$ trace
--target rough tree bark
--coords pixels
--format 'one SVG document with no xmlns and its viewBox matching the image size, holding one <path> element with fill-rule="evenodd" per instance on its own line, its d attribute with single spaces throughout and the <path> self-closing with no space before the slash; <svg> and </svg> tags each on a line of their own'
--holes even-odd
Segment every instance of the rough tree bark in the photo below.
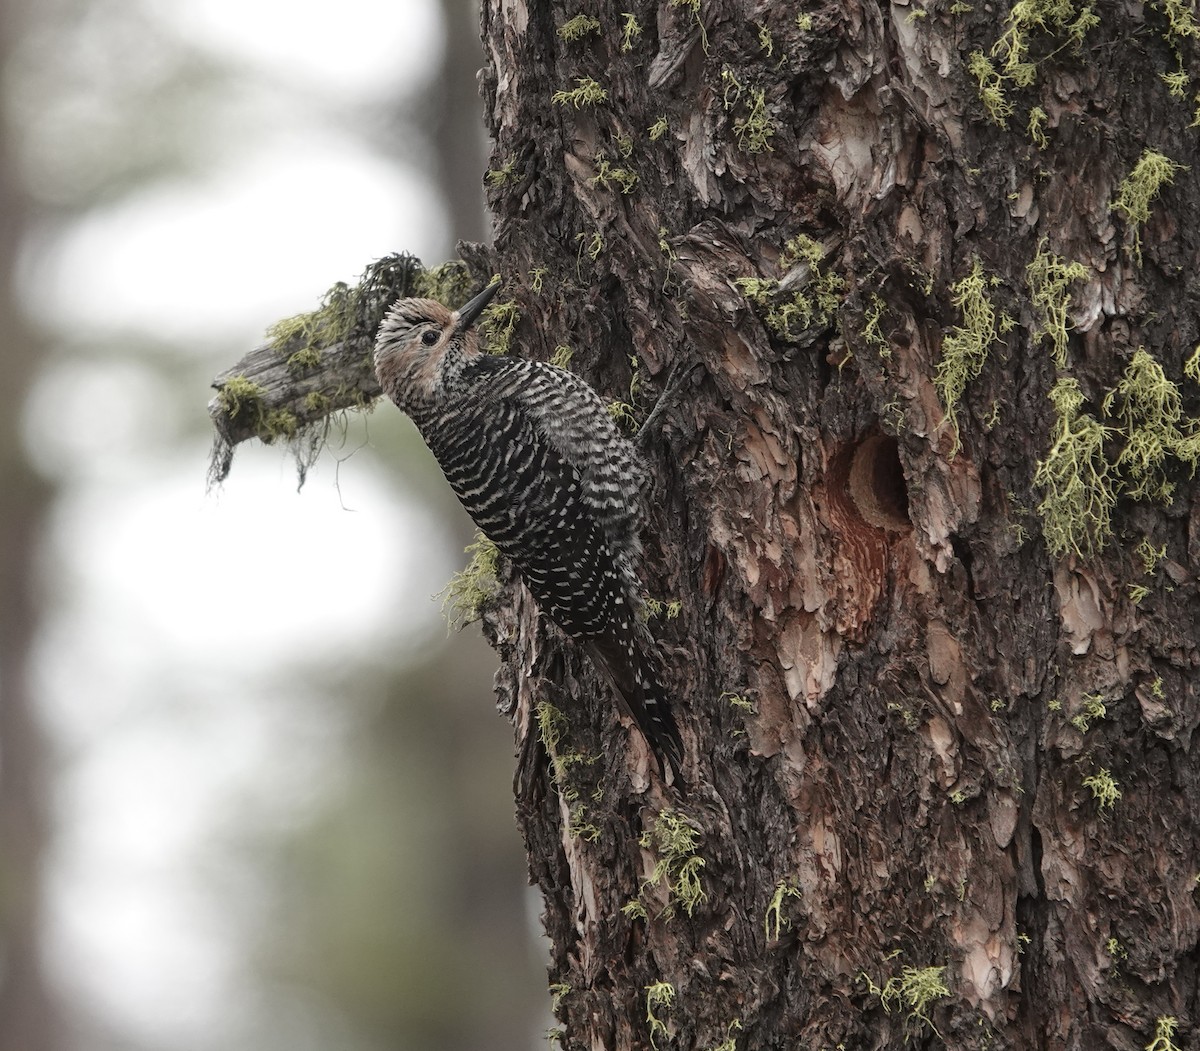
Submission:
<svg viewBox="0 0 1200 1051">
<path fill-rule="evenodd" d="M 520 317 L 510 335 L 524 355 L 563 360 L 615 401 L 645 411 L 649 390 L 678 362 L 698 365 L 649 442 L 656 485 L 646 575 L 650 595 L 670 605 L 656 620 L 691 757 L 686 796 L 653 782 L 640 741 L 619 726 L 594 671 L 541 622 L 521 588 L 509 586 L 483 619 L 504 660 L 497 684 L 518 736 L 517 816 L 546 906 L 555 1007 L 565 1048 L 963 1047 L 1166 1048 L 1196 1041 L 1200 770 L 1196 757 L 1200 498 L 1190 470 L 1197 464 L 1200 169 L 1190 82 L 1199 31 L 1184 5 L 1024 0 L 1019 4 L 766 3 L 761 0 L 489 0 L 484 6 L 484 101 L 495 148 L 488 180 L 496 247 L 471 254 L 477 280 L 496 269 Z"/>
</svg>

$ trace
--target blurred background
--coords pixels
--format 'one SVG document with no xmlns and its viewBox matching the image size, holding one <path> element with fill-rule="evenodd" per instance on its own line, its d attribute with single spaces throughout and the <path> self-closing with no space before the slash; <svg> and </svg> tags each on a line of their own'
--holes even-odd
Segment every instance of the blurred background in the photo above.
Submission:
<svg viewBox="0 0 1200 1051">
<path fill-rule="evenodd" d="M 222 491 L 205 494 L 208 381 L 257 343 L 273 320 L 313 308 L 326 288 L 393 250 L 410 250 L 430 264 L 452 257 L 455 240 L 487 238 L 481 183 L 486 159 L 475 74 L 481 63 L 477 0 L 349 0 L 315 5 L 275 0 L 0 0 L 5 116 L 0 142 L 0 429 L 0 1051 L 499 1049 L 541 1047 L 547 1019 L 543 950 L 511 807 L 512 733 L 492 707 L 493 656 L 473 628 L 450 636 L 435 595 L 460 565 L 472 531 L 409 424 L 389 406 L 349 423 L 299 491 L 285 450 L 243 447 Z"/>
</svg>

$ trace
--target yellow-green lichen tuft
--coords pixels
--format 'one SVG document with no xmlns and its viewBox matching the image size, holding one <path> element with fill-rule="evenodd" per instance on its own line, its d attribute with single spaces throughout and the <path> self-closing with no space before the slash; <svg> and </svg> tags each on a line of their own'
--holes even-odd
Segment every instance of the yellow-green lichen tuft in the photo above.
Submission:
<svg viewBox="0 0 1200 1051">
<path fill-rule="evenodd" d="M 328 347 L 342 342 L 351 335 L 359 318 L 362 301 L 360 289 L 352 288 L 343 282 L 337 282 L 326 292 L 319 307 L 313 311 L 283 319 L 268 328 L 267 335 L 269 345 L 281 352 L 298 343 L 301 349 L 316 347 Z"/>
<path fill-rule="evenodd" d="M 684 818 L 671 809 L 661 811 L 652 829 L 641 836 L 639 842 L 644 848 L 652 850 L 658 857 L 653 873 L 643 884 L 644 888 L 656 885 L 665 879 L 668 883 L 668 902 L 661 915 L 668 919 L 674 916 L 680 906 L 690 917 L 697 906 L 707 901 L 708 897 L 700 882 L 700 872 L 705 866 L 705 860 L 698 855 L 698 833 Z"/>
<path fill-rule="evenodd" d="M 669 1036 L 666 1024 L 661 1014 L 656 1014 L 656 1011 L 669 1011 L 674 1005 L 676 993 L 672 984 L 665 982 L 658 982 L 645 987 L 647 1019 L 650 1029 L 650 1043 L 652 1048 L 658 1048 L 658 1040 Z"/>
<path fill-rule="evenodd" d="M 990 346 L 999 339 L 1001 332 L 1012 323 L 997 314 L 988 291 L 998 279 L 986 277 L 980 261 L 976 258 L 969 273 L 951 288 L 951 302 L 961 312 L 962 320 L 943 339 L 941 357 L 933 380 L 944 407 L 946 421 L 954 430 L 953 454 L 960 446 L 957 418 L 957 408 L 968 383 L 979 375 L 986 361 Z"/>
<path fill-rule="evenodd" d="M 755 153 L 774 150 L 769 141 L 776 134 L 777 124 L 766 111 L 765 92 L 761 89 L 752 89 L 749 94 L 750 101 L 747 115 L 734 121 L 734 131 L 737 137 L 739 148 L 750 153 Z"/>
<path fill-rule="evenodd" d="M 1141 228 L 1149 219 L 1151 205 L 1163 186 L 1172 184 L 1177 173 L 1186 168 L 1157 151 L 1146 148 L 1131 172 L 1120 185 L 1117 196 L 1110 209 L 1119 213 L 1129 223 L 1133 236 L 1133 254 L 1139 265 L 1141 264 Z"/>
<path fill-rule="evenodd" d="M 1153 0 L 1152 6 L 1166 16 L 1168 23 L 1167 34 L 1168 38 L 1183 39 L 1200 37 L 1200 26 L 1195 19 L 1194 4 L 1185 0 Z"/>
<path fill-rule="evenodd" d="M 456 305 L 465 302 L 470 296 L 473 290 L 473 283 L 469 271 L 461 261 L 455 260 L 419 270 L 414 277 L 413 296 L 434 299 L 446 305 Z"/>
<path fill-rule="evenodd" d="M 1043 130 L 1049 117 L 1041 107 L 1035 106 L 1030 109 L 1029 119 L 1027 126 L 1027 132 L 1034 145 L 1039 149 L 1045 149 L 1048 144 L 1048 139 Z"/>
<path fill-rule="evenodd" d="M 558 90 L 552 96 L 552 102 L 559 105 L 569 105 L 577 109 L 583 106 L 594 106 L 608 100 L 608 93 L 597 81 L 590 77 L 576 78 L 576 88 L 569 90 Z"/>
<path fill-rule="evenodd" d="M 1182 397 L 1176 385 L 1166 377 L 1161 365 L 1143 348 L 1138 348 L 1118 384 L 1105 398 L 1102 408 L 1106 416 L 1115 415 L 1121 422 L 1117 432 L 1125 441 L 1114 465 L 1124 481 L 1124 493 L 1134 500 L 1148 498 L 1167 504 L 1172 498 L 1174 487 L 1165 475 L 1165 466 L 1169 457 L 1177 458 L 1195 470 L 1200 459 L 1200 435 L 1194 421 L 1187 421 L 1187 430 L 1183 429 Z"/>
<path fill-rule="evenodd" d="M 317 368 L 321 361 L 321 351 L 315 346 L 306 346 L 290 355 L 286 362 L 286 368 L 291 375 L 299 375 Z"/>
<path fill-rule="evenodd" d="M 822 244 L 802 233 L 785 243 L 779 259 L 780 270 L 786 270 L 805 263 L 809 268 L 809 280 L 799 291 L 780 291 L 780 282 L 774 279 L 753 277 L 739 278 L 733 282 L 744 296 L 762 312 L 764 322 L 771 333 L 786 341 L 796 341 L 812 328 L 828 325 L 837 313 L 846 281 L 831 269 L 819 267 L 825 251 Z"/>
<path fill-rule="evenodd" d="M 495 544 L 478 531 L 475 540 L 465 548 L 465 553 L 470 556 L 467 566 L 453 577 L 443 590 L 443 611 L 452 627 L 461 627 L 479 620 L 488 603 L 494 599 L 499 589 L 497 576 L 499 552 Z"/>
<path fill-rule="evenodd" d="M 574 42 L 581 40 L 589 36 L 600 32 L 601 24 L 597 18 L 581 13 L 568 20 L 557 31 L 559 37 L 565 41 Z"/>
<path fill-rule="evenodd" d="M 879 997 L 882 1005 L 889 1014 L 894 1010 L 903 1011 L 911 1023 L 927 1024 L 936 1034 L 937 1031 L 927 1013 L 935 1002 L 951 994 L 944 980 L 946 966 L 932 966 L 921 968 L 905 966 L 899 975 L 888 978 L 882 986 L 878 986 L 864 973 L 869 992 Z"/>
<path fill-rule="evenodd" d="M 764 922 L 764 931 L 767 938 L 778 940 L 782 927 L 791 928 L 791 923 L 783 914 L 783 905 L 786 898 L 801 898 L 801 892 L 794 884 L 787 880 L 780 880 L 776 886 L 772 898 L 767 907 Z M 772 935 L 772 925 L 775 931 Z"/>
<path fill-rule="evenodd" d="M 641 36 L 643 28 L 635 14 L 631 12 L 623 12 L 624 21 L 622 29 L 622 41 L 620 47 L 621 52 L 626 53 L 632 50 L 636 38 Z"/>
<path fill-rule="evenodd" d="M 1088 560 L 1102 550 L 1112 534 L 1111 517 L 1116 501 L 1116 483 L 1102 449 L 1108 432 L 1092 415 L 1080 412 L 1084 399 L 1076 379 L 1068 377 L 1059 380 L 1048 395 L 1057 412 L 1051 446 L 1045 458 L 1038 463 L 1033 483 L 1044 491 L 1044 497 L 1037 509 L 1050 555 L 1057 558 L 1072 554 Z"/>
<path fill-rule="evenodd" d="M 1075 260 L 1069 263 L 1047 250 L 1047 240 L 1043 238 L 1033 259 L 1026 268 L 1026 279 L 1030 292 L 1032 304 L 1039 315 L 1040 327 L 1030 335 L 1036 341 L 1048 336 L 1051 342 L 1055 364 L 1062 370 L 1067 366 L 1068 316 L 1071 299 L 1068 289 L 1071 284 L 1089 277 L 1089 269 Z"/>
<path fill-rule="evenodd" d="M 1156 1019 L 1154 1037 L 1150 1043 L 1146 1046 L 1145 1051 L 1182 1051 L 1174 1042 L 1173 1038 L 1178 1027 L 1178 1020 L 1173 1016 L 1160 1016 Z"/>
<path fill-rule="evenodd" d="M 980 100 L 989 119 L 1001 128 L 1008 128 L 1008 118 L 1014 113 L 1014 108 L 1005 95 L 1004 80 L 994 65 L 982 51 L 975 51 L 968 57 L 967 70 L 976 80 Z"/>
<path fill-rule="evenodd" d="M 658 141 L 669 129 L 669 125 L 665 116 L 661 116 L 647 129 L 650 141 Z"/>
<path fill-rule="evenodd" d="M 486 338 L 489 353 L 497 355 L 505 355 L 510 352 L 515 328 L 520 319 L 520 313 L 514 300 L 503 302 L 494 302 L 484 310 L 479 323 L 479 328 Z"/>
<path fill-rule="evenodd" d="M 623 194 L 627 195 L 632 192 L 638 181 L 638 174 L 632 169 L 614 166 L 606 159 L 600 159 L 596 174 L 591 181 L 593 185 L 597 185 L 607 189 L 614 186 Z"/>
<path fill-rule="evenodd" d="M 743 1029 L 740 1019 L 735 1018 L 727 1025 L 725 1038 L 721 1043 L 712 1046 L 706 1051 L 737 1051 L 737 1038 L 735 1034 Z"/>
<path fill-rule="evenodd" d="M 1093 720 L 1104 719 L 1107 715 L 1107 708 L 1100 693 L 1093 693 L 1085 695 L 1082 699 L 1082 709 L 1069 721 L 1081 733 L 1087 733 Z"/>
<path fill-rule="evenodd" d="M 1101 768 L 1098 772 L 1083 779 L 1082 785 L 1090 790 L 1094 799 L 1099 803 L 1101 810 L 1113 810 L 1117 801 L 1123 797 L 1118 784 L 1113 778 L 1108 768 Z"/>
<path fill-rule="evenodd" d="M 515 161 L 511 159 L 501 166 L 489 169 L 484 176 L 486 183 L 493 187 L 500 187 L 516 181 L 518 177 L 515 167 Z"/>
<path fill-rule="evenodd" d="M 242 375 L 236 375 L 225 381 L 218 392 L 217 399 L 224 414 L 232 420 L 245 421 L 256 427 L 264 416 L 264 388 Z"/>
<path fill-rule="evenodd" d="M 1184 363 L 1183 367 L 1184 375 L 1195 382 L 1200 384 L 1200 345 L 1198 345 Z"/>
</svg>

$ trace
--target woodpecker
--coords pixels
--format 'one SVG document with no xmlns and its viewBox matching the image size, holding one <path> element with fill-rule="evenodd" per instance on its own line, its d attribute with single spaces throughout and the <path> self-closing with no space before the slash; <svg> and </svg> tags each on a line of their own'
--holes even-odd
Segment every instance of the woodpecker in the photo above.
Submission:
<svg viewBox="0 0 1200 1051">
<path fill-rule="evenodd" d="M 663 686 L 658 649 L 638 617 L 640 584 L 636 568 L 641 552 L 645 466 L 631 443 L 620 433 L 595 390 L 572 373 L 545 363 L 483 353 L 474 324 L 500 287 L 497 280 L 455 312 L 430 299 L 404 298 L 393 304 L 380 327 L 374 350 L 375 371 L 384 393 L 413 420 L 461 503 L 479 528 L 518 569 L 541 611 L 570 637 L 579 641 L 609 680 L 650 745 L 665 776 L 664 760 L 680 785 L 683 745 Z"/>
</svg>

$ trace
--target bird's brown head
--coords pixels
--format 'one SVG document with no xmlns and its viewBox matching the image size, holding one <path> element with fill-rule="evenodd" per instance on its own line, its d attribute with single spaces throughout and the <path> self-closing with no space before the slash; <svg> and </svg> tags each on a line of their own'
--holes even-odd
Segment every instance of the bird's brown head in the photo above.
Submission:
<svg viewBox="0 0 1200 1051">
<path fill-rule="evenodd" d="M 392 305 L 380 327 L 374 349 L 374 361 L 377 378 L 385 394 L 402 409 L 408 410 L 417 405 L 433 400 L 449 378 L 447 372 L 458 367 L 481 352 L 474 324 L 500 286 L 496 280 L 455 312 L 435 300 L 416 298 L 402 298 Z"/>
</svg>

